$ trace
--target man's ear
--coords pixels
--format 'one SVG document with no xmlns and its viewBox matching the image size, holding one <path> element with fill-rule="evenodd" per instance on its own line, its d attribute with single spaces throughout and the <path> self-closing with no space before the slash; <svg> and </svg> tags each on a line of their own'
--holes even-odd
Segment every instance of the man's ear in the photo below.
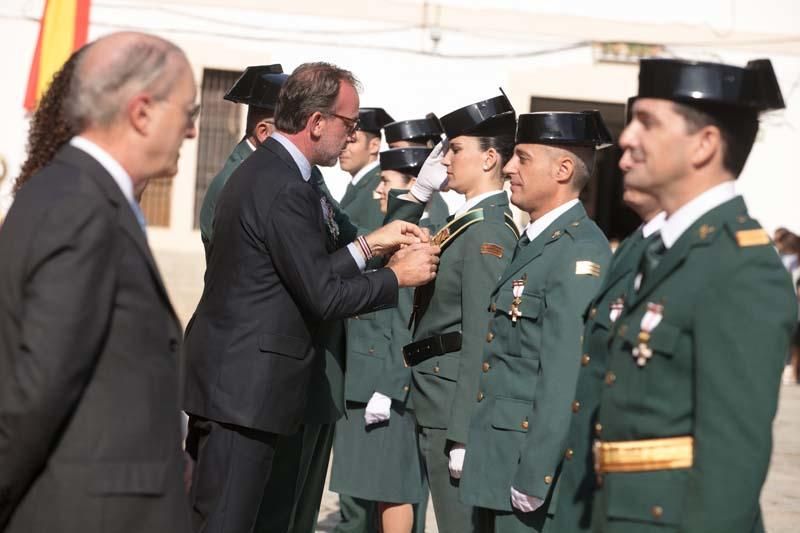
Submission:
<svg viewBox="0 0 800 533">
<path fill-rule="evenodd" d="M 145 135 L 149 132 L 152 119 L 152 109 L 155 102 L 148 94 L 138 94 L 129 101 L 125 111 L 129 122 L 135 131 L 141 135 Z"/>
<path fill-rule="evenodd" d="M 376 156 L 379 154 L 381 143 L 381 139 L 380 135 L 375 137 L 371 137 L 368 142 L 368 150 L 370 156 Z"/>
<path fill-rule="evenodd" d="M 316 111 L 310 115 L 307 121 L 306 129 L 308 130 L 313 138 L 320 138 L 324 127 L 325 119 L 324 115 L 318 111 Z"/>
<path fill-rule="evenodd" d="M 262 144 L 271 134 L 274 129 L 274 126 L 270 119 L 263 119 L 257 123 L 255 129 L 254 133 L 259 145 Z"/>
<path fill-rule="evenodd" d="M 721 133 L 718 127 L 709 125 L 702 128 L 693 134 L 694 140 L 691 150 L 690 157 L 690 162 L 693 167 L 697 168 L 705 166 L 718 154 L 722 157 L 723 143 Z"/>
<path fill-rule="evenodd" d="M 556 181 L 563 184 L 569 181 L 573 178 L 575 171 L 575 163 L 571 157 L 564 155 L 559 155 L 553 158 L 554 172 L 554 176 Z"/>
</svg>

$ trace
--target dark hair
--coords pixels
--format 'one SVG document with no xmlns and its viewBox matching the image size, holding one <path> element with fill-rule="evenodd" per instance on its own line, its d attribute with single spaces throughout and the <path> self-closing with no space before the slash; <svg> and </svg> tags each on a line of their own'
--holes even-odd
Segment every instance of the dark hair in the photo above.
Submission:
<svg viewBox="0 0 800 533">
<path fill-rule="evenodd" d="M 248 106 L 246 121 L 245 138 L 255 134 L 256 127 L 261 120 L 272 118 L 273 116 L 273 110 L 252 105 Z"/>
<path fill-rule="evenodd" d="M 500 168 L 504 167 L 505 165 L 512 157 L 515 144 L 515 138 L 513 134 L 500 134 L 502 135 L 486 136 L 477 137 L 479 145 L 480 151 L 486 151 L 493 147 L 498 154 L 500 157 Z"/>
<path fill-rule="evenodd" d="M 720 130 L 723 143 L 723 165 L 734 177 L 738 177 L 744 166 L 755 141 L 759 126 L 757 111 L 730 107 L 724 105 L 704 104 L 700 107 L 678 103 L 674 103 L 674 111 L 685 119 L 689 133 L 694 133 L 705 126 L 715 126 Z"/>
<path fill-rule="evenodd" d="M 54 75 L 48 88 L 42 96 L 36 109 L 31 118 L 26 150 L 27 158 L 22 166 L 14 187 L 15 193 L 38 171 L 51 162 L 58 150 L 78 133 L 79 128 L 77 124 L 69 118 L 64 105 L 70 89 L 78 58 L 87 47 L 83 47 L 71 55 L 60 69 Z"/>
<path fill-rule="evenodd" d="M 291 134 L 297 133 L 305 128 L 309 117 L 316 112 L 329 113 L 334 109 L 339 93 L 341 83 L 348 83 L 358 90 L 359 82 L 351 72 L 328 63 L 323 62 L 303 63 L 288 77 L 279 94 L 275 112 L 276 129 Z"/>
</svg>

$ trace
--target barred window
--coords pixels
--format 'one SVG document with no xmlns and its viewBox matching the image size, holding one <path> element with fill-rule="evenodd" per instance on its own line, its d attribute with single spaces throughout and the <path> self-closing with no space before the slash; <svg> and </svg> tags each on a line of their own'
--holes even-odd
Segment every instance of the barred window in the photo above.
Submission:
<svg viewBox="0 0 800 533">
<path fill-rule="evenodd" d="M 238 71 L 232 71 L 212 69 L 204 69 L 201 91 L 201 111 L 198 129 L 199 134 L 195 193 L 194 228 L 199 228 L 199 215 L 206 192 L 211 181 L 223 166 L 225 161 L 243 134 L 242 111 L 238 105 L 223 99 L 224 95 L 242 73 Z"/>
<path fill-rule="evenodd" d="M 170 224 L 172 189 L 173 177 L 161 178 L 151 179 L 148 183 L 141 197 L 140 205 L 148 226 L 159 227 L 168 227 Z"/>
</svg>

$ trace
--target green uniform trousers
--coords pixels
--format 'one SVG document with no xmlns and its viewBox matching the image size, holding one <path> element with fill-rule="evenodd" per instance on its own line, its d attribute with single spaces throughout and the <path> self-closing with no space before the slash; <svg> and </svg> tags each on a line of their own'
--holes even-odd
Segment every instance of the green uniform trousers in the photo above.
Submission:
<svg viewBox="0 0 800 533">
<path fill-rule="evenodd" d="M 451 479 L 449 469 L 449 452 L 446 434 L 448 430 L 418 427 L 418 446 L 424 471 L 428 481 L 439 533 L 484 533 L 487 529 L 481 526 L 481 518 L 476 508 L 462 504 L 459 499 L 459 480 Z"/>
</svg>

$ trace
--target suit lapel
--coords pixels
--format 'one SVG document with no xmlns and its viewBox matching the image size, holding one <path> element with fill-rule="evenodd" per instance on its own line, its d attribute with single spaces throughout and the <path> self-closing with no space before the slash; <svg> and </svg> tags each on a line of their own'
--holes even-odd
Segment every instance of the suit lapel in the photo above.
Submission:
<svg viewBox="0 0 800 533">
<path fill-rule="evenodd" d="M 103 166 L 92 157 L 77 148 L 67 145 L 59 151 L 55 158 L 82 169 L 94 180 L 110 201 L 117 209 L 118 219 L 122 228 L 129 236 L 145 259 L 151 276 L 174 319 L 179 322 L 148 244 L 143 230 L 136 218 L 127 200 L 112 176 L 107 172 Z"/>
<path fill-rule="evenodd" d="M 507 267 L 504 273 L 501 277 L 495 288 L 495 292 L 518 272 L 540 255 L 542 254 L 546 246 L 564 236 L 563 228 L 570 223 L 586 218 L 586 213 L 582 204 L 578 203 L 560 216 L 532 241 L 527 246 L 523 247 Z"/>
</svg>

